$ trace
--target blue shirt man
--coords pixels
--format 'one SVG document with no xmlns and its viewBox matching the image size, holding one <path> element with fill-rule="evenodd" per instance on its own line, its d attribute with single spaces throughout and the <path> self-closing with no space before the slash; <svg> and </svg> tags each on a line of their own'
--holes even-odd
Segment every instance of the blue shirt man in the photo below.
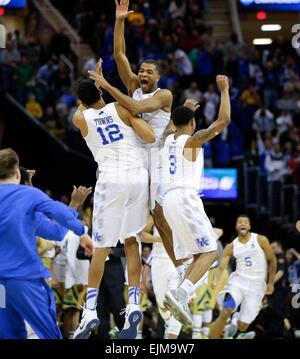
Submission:
<svg viewBox="0 0 300 359">
<path fill-rule="evenodd" d="M 84 235 L 84 226 L 77 218 L 77 212 L 61 203 L 52 200 L 38 189 L 26 186 L 19 185 L 20 181 L 19 160 L 17 154 L 11 149 L 0 150 L 0 285 L 5 295 L 5 308 L 0 308 L 0 339 L 25 339 L 27 335 L 24 320 L 28 322 L 40 339 L 61 339 L 61 334 L 56 323 L 55 299 L 51 290 L 45 281 L 50 275 L 49 271 L 42 264 L 37 252 L 36 235 L 42 235 L 49 238 L 51 231 L 45 222 L 51 219 L 80 236 Z M 86 249 L 91 252 L 93 247 L 90 238 L 85 238 Z M 58 230 L 64 231 L 63 227 L 57 227 Z"/>
</svg>

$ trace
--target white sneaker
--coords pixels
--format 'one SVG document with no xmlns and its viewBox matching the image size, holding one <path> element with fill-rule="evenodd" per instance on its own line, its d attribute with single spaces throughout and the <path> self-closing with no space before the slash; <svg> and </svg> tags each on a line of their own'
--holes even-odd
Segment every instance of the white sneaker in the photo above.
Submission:
<svg viewBox="0 0 300 359">
<path fill-rule="evenodd" d="M 88 339 L 90 336 L 92 331 L 96 330 L 100 323 L 100 321 L 97 316 L 97 312 L 96 309 L 94 310 L 87 309 L 85 308 L 82 315 L 81 321 L 79 325 L 74 334 L 73 339 Z"/>
<path fill-rule="evenodd" d="M 138 327 L 139 325 L 142 320 L 143 316 L 141 311 L 139 305 L 133 304 L 128 304 L 126 308 L 126 317 L 124 327 L 120 333 L 118 338 L 121 339 L 136 339 L 138 331 Z"/>
<path fill-rule="evenodd" d="M 176 319 L 184 325 L 188 327 L 191 327 L 193 322 L 192 315 L 189 308 L 188 303 L 188 298 L 185 294 L 183 290 L 180 288 L 176 289 L 178 290 L 172 290 L 168 292 L 165 296 L 165 299 L 164 304 L 167 309 L 169 309 Z"/>
</svg>

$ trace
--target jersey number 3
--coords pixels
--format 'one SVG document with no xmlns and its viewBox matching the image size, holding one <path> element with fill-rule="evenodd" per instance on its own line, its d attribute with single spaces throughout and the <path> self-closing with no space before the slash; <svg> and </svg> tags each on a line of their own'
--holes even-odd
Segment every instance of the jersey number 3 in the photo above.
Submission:
<svg viewBox="0 0 300 359">
<path fill-rule="evenodd" d="M 124 137 L 122 133 L 121 133 L 118 125 L 116 124 L 112 124 L 105 127 L 104 130 L 100 127 L 98 127 L 97 131 L 100 135 L 102 140 L 103 145 L 105 145 L 119 141 L 123 139 Z M 105 133 L 104 131 L 105 129 Z M 108 135 L 108 139 L 107 137 Z"/>
</svg>

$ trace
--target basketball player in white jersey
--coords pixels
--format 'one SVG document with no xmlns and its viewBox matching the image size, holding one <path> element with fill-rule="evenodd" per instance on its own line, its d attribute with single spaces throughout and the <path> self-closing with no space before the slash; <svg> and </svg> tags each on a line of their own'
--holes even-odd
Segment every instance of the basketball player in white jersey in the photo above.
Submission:
<svg viewBox="0 0 300 359">
<path fill-rule="evenodd" d="M 134 74 L 131 69 L 130 64 L 126 56 L 126 47 L 124 33 L 124 26 L 125 20 L 132 11 L 128 11 L 129 4 L 129 0 L 115 0 L 116 6 L 116 19 L 114 31 L 114 57 L 117 65 L 119 76 L 127 89 L 129 96 L 124 94 L 116 88 L 110 85 L 103 77 L 99 76 L 94 72 L 89 72 L 90 77 L 94 80 L 97 80 L 102 89 L 107 90 L 113 98 L 135 115 L 139 115 L 149 123 L 155 132 L 156 142 L 150 145 L 141 143 L 146 152 L 145 156 L 150 176 L 150 194 L 151 210 L 153 210 L 155 224 L 159 232 L 166 250 L 172 261 L 180 272 L 183 268 L 183 262 L 176 260 L 173 249 L 172 233 L 163 215 L 162 208 L 162 197 L 159 184 L 159 147 L 161 149 L 163 133 L 171 125 L 170 120 L 170 114 L 173 97 L 172 93 L 167 89 L 161 89 L 157 87 L 160 76 L 160 69 L 158 63 L 152 60 L 145 61 L 141 64 L 138 75 Z M 195 102 L 191 106 L 195 107 Z"/>
<path fill-rule="evenodd" d="M 217 257 L 217 248 L 216 237 L 211 224 L 206 214 L 201 200 L 198 195 L 204 162 L 202 145 L 213 138 L 230 124 L 230 109 L 229 84 L 227 76 L 217 76 L 217 83 L 221 93 L 221 101 L 218 119 L 206 129 L 195 132 L 196 125 L 193 111 L 183 106 L 176 108 L 172 114 L 172 120 L 177 132 L 166 137 L 162 155 L 163 179 L 163 213 L 172 230 L 174 250 L 177 260 L 193 256 L 193 261 L 188 270 L 184 280 L 177 290 L 171 290 L 166 295 L 166 304 L 177 319 L 186 325 L 192 325 L 192 316 L 188 306 L 189 298 L 195 293 L 195 284 L 199 284 L 200 278 L 207 279 L 208 270 Z"/>
<path fill-rule="evenodd" d="M 165 339 L 177 339 L 181 330 L 182 325 L 173 317 L 168 309 L 164 305 L 164 298 L 167 292 L 178 287 L 179 283 L 176 269 L 169 257 L 164 247 L 158 232 L 154 224 L 152 216 L 150 215 L 147 226 L 150 232 L 153 228 L 153 234 L 147 232 L 143 232 L 142 237 L 142 242 L 147 243 L 153 243 L 151 254 L 144 267 L 143 277 L 144 283 L 149 270 L 151 267 L 152 283 L 154 292 L 158 308 L 161 316 L 165 322 L 166 326 L 165 335 Z M 145 282 L 144 285 L 146 287 Z"/>
<path fill-rule="evenodd" d="M 236 269 L 229 277 L 228 283 L 225 291 L 221 293 L 218 298 L 219 305 L 223 308 L 210 333 L 210 337 L 214 339 L 222 337 L 225 325 L 233 312 L 240 306 L 238 317 L 231 323 L 237 326 L 238 331 L 235 333 L 235 337 L 242 339 L 250 339 L 254 337 L 255 332 L 249 332 L 247 337 L 245 332 L 258 314 L 262 305 L 262 300 L 265 295 L 271 295 L 274 290 L 274 282 L 276 271 L 276 258 L 266 237 L 252 232 L 250 220 L 247 215 L 241 215 L 237 218 L 236 229 L 238 236 L 234 241 L 226 246 L 219 267 L 214 279 L 214 284 L 216 284 L 221 276 L 223 271 L 227 268 L 231 257 L 236 258 Z"/>
<path fill-rule="evenodd" d="M 73 124 L 79 128 L 84 139 L 98 165 L 100 173 L 95 187 L 93 217 L 93 239 L 96 247 L 90 267 L 86 304 L 81 322 L 74 335 L 74 339 L 88 338 L 91 333 L 99 324 L 96 312 L 96 306 L 99 286 L 103 275 L 105 261 L 110 252 L 110 248 L 116 246 L 119 240 L 124 243 L 126 255 L 128 259 L 129 295 L 129 304 L 126 309 L 126 319 L 124 328 L 119 335 L 121 339 L 135 339 L 137 332 L 137 327 L 142 319 L 142 314 L 138 305 L 141 264 L 137 241 L 147 222 L 148 186 L 148 175 L 138 148 L 136 132 L 145 142 L 152 142 L 156 139 L 151 128 L 144 120 L 134 117 L 128 110 L 116 103 L 105 105 L 96 86 L 91 81 L 83 80 L 78 85 L 77 94 L 82 103 L 85 110 L 78 110 L 73 117 Z"/>
</svg>

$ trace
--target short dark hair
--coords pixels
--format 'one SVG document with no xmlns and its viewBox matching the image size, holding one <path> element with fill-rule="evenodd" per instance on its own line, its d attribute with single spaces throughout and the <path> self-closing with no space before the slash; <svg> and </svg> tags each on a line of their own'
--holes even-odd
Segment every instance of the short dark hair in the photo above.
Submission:
<svg viewBox="0 0 300 359">
<path fill-rule="evenodd" d="M 156 70 L 158 73 L 160 75 L 162 71 L 162 68 L 159 62 L 155 60 L 151 59 L 149 59 L 144 61 L 143 60 L 142 64 L 150 64 L 155 66 Z"/>
<path fill-rule="evenodd" d="M 0 178 L 1 180 L 5 180 L 11 177 L 15 174 L 15 172 L 19 167 L 19 158 L 17 154 L 13 149 L 9 148 L 1 150 L 0 151 Z"/>
<path fill-rule="evenodd" d="M 247 218 L 251 224 L 251 220 L 250 217 L 246 214 L 241 214 L 237 217 L 236 221 L 238 221 L 239 218 Z"/>
<path fill-rule="evenodd" d="M 93 81 L 89 80 L 80 80 L 77 82 L 76 89 L 77 95 L 80 101 L 85 105 L 90 106 L 98 102 L 101 98 L 99 90 L 96 87 Z"/>
<path fill-rule="evenodd" d="M 20 172 L 21 176 L 20 183 L 21 185 L 25 185 L 27 181 L 28 183 L 29 181 L 29 175 L 26 168 L 25 168 L 21 166 L 18 168 L 20 168 Z"/>
<path fill-rule="evenodd" d="M 172 112 L 171 117 L 172 120 L 175 126 L 180 127 L 187 125 L 195 116 L 193 111 L 189 108 L 184 106 L 179 106 Z"/>
</svg>

